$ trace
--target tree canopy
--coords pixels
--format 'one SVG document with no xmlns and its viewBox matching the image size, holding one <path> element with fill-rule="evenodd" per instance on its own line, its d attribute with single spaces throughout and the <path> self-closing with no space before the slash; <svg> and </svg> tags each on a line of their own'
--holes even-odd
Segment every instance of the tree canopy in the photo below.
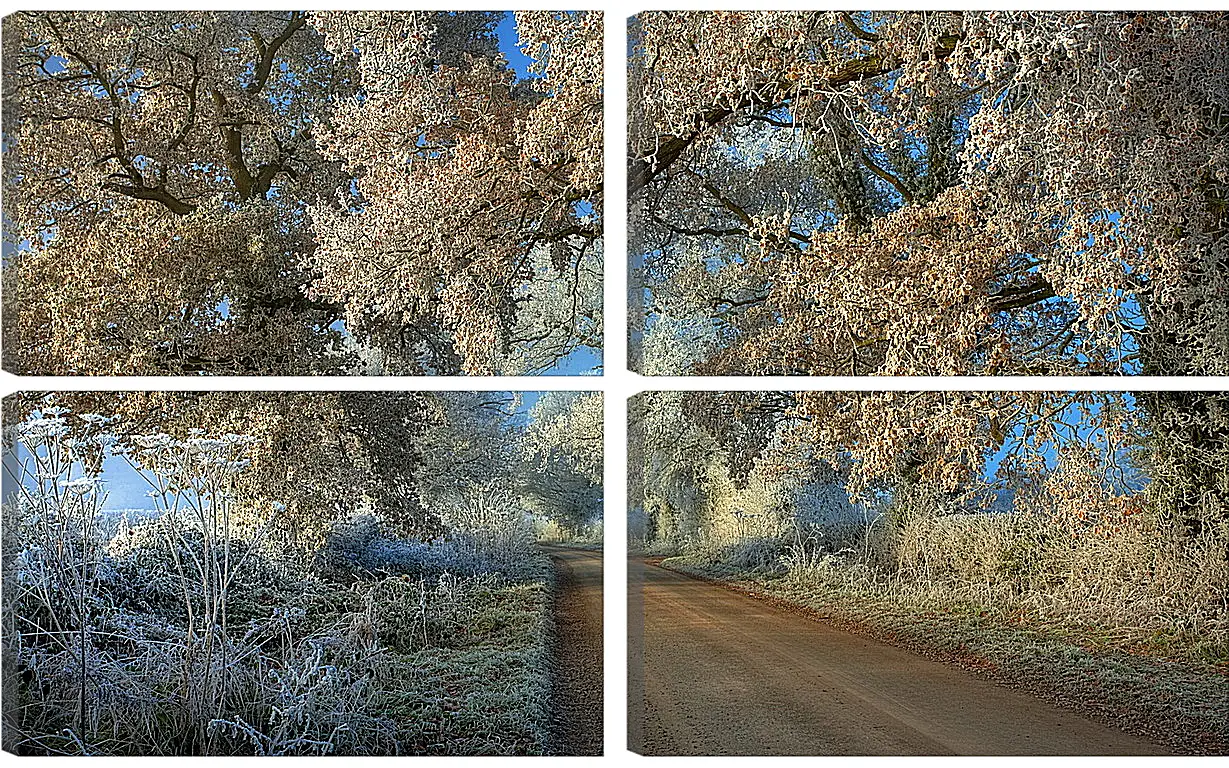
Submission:
<svg viewBox="0 0 1229 768">
<path fill-rule="evenodd" d="M 1229 369 L 1229 204 L 1229 17 L 1222 13 L 1090 12 L 647 12 L 631 23 L 629 177 L 633 281 L 632 366 L 649 374 L 900 375 L 1225 374 Z"/>
<path fill-rule="evenodd" d="M 10 247 L 5 269 L 6 368 L 25 374 L 476 374 L 544 372 L 581 348 L 601 349 L 601 21 L 598 12 L 517 12 L 515 41 L 496 35 L 500 12 L 19 12 L 4 19 L 5 212 Z M 519 74 L 503 53 L 516 44 L 533 62 Z"/>
<path fill-rule="evenodd" d="M 505 392 L 354 392 L 139 392 L 19 393 L 5 399 L 5 424 L 16 429 L 33 413 L 63 407 L 58 423 L 80 446 L 90 445 L 101 428 L 111 437 L 99 456 L 127 456 L 137 468 L 154 473 L 160 454 L 147 448 L 160 442 L 243 435 L 246 461 L 232 488 L 237 514 L 274 532 L 292 549 L 309 553 L 319 548 L 333 528 L 358 515 L 371 515 L 392 535 L 427 541 L 449 530 L 445 511 L 486 492 L 508 499 L 542 521 L 576 528 L 601 522 L 601 393 L 547 393 L 533 408 L 522 408 L 521 395 Z M 80 473 L 97 475 L 104 467 L 82 465 Z M 104 428 L 94 424 L 105 417 Z"/>
<path fill-rule="evenodd" d="M 632 402 L 629 427 L 629 501 L 646 538 L 678 541 L 741 524 L 747 515 L 773 523 L 811 515 L 817 505 L 849 515 L 857 504 L 870 508 L 892 504 L 896 513 L 944 515 L 1013 511 L 1052 517 L 1082 532 L 1146 509 L 1156 523 L 1158 540 L 1195 541 L 1212 549 L 1222 564 L 1229 554 L 1229 398 L 1217 392 L 881 392 L 811 391 L 807 392 L 652 392 Z"/>
<path fill-rule="evenodd" d="M 521 450 L 525 464 L 523 495 L 529 508 L 573 531 L 584 530 L 602 522 L 603 510 L 603 398 L 600 392 L 544 392 L 529 412 L 531 420 L 522 439 Z"/>
</svg>

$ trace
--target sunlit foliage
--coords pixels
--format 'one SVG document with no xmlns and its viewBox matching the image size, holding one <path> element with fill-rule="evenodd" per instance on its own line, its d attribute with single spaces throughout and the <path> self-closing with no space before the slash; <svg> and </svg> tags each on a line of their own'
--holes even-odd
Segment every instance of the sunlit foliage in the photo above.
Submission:
<svg viewBox="0 0 1229 768">
<path fill-rule="evenodd" d="M 1081 374 L 1131 373 L 1181 375 L 1229 373 L 1228 237 L 1229 21 L 1223 13 L 1097 12 L 870 12 L 647 12 L 633 19 L 630 82 L 631 247 L 637 270 L 632 333 L 639 368 L 652 373 L 860 375 Z"/>
<path fill-rule="evenodd" d="M 4 19 L 5 212 L 12 253 L 5 268 L 6 365 L 13 371 L 47 374 L 117 374 L 540 373 L 581 347 L 601 348 L 601 24 L 598 12 L 517 14 L 517 43 L 535 63 L 527 78 L 517 79 L 494 35 L 501 13 L 368 12 L 104 12 L 19 12 Z"/>
</svg>

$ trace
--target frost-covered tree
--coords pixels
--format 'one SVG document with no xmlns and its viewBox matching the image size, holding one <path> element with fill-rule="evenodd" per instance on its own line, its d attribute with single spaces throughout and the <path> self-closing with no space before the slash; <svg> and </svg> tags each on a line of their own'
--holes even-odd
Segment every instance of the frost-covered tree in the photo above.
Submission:
<svg viewBox="0 0 1229 768">
<path fill-rule="evenodd" d="M 1212 392 L 1181 393 L 1184 408 L 1203 417 L 1191 420 L 1157 419 L 1154 404 L 1179 398 L 1176 392 L 854 392 L 811 391 L 787 393 L 648 393 L 633 403 L 629 465 L 631 504 L 646 516 L 646 538 L 700 540 L 730 528 L 730 514 L 787 522 L 813 503 L 823 503 L 847 517 L 855 507 L 890 509 L 897 528 L 914 516 L 1013 511 L 1051 517 L 1077 533 L 1115 525 L 1146 508 L 1158 540 L 1220 551 L 1219 558 L 1229 557 L 1229 516 L 1226 512 L 1226 443 L 1217 435 L 1228 423 L 1224 395 Z M 834 487 L 846 501 L 832 506 Z"/>
<path fill-rule="evenodd" d="M 630 173 L 633 256 L 639 259 L 633 319 L 634 364 L 651 373 L 861 375 L 1217 374 L 1229 371 L 1228 239 L 1229 21 L 1222 13 L 992 12 L 653 12 L 640 15 L 632 25 Z M 914 431 L 946 457 L 926 470 L 953 479 L 999 435 L 1024 428 L 1037 403 L 1024 396 L 990 401 L 948 398 L 919 409 L 918 400 L 886 395 L 876 402 L 877 418 L 863 423 L 845 419 L 849 407 L 840 397 L 808 397 L 806 428 L 816 440 L 846 424 L 845 443 Z M 1229 501 L 1223 482 L 1228 426 L 1219 397 L 1189 398 L 1161 393 L 1140 398 L 1140 413 L 1171 445 L 1153 454 L 1153 474 L 1180 479 L 1172 502 L 1181 518 L 1224 518 Z M 887 432 L 870 436 L 867 423 Z"/>
<path fill-rule="evenodd" d="M 510 478 L 515 469 L 515 434 L 510 422 L 516 410 L 516 396 L 505 392 L 441 392 L 430 395 L 422 439 L 422 460 L 415 474 L 418 492 L 428 508 L 464 496 L 471 489 L 497 485 L 510 493 L 513 483 Z"/>
<path fill-rule="evenodd" d="M 600 392 L 572 392 L 554 391 L 543 393 L 529 412 L 529 422 L 520 438 L 518 447 L 521 459 L 521 496 L 532 511 L 564 528 L 576 531 L 602 522 L 603 496 L 603 398 Z"/>
<path fill-rule="evenodd" d="M 103 12 L 19 12 L 4 19 L 5 221 L 13 247 L 5 267 L 6 366 L 12 371 L 49 374 L 303 374 L 352 372 L 361 358 L 381 373 L 536 373 L 579 348 L 601 344 L 600 300 L 592 294 L 600 268 L 601 14 L 532 12 L 516 16 L 519 45 L 536 63 L 528 78 L 519 79 L 500 51 L 494 29 L 500 14 L 407 12 Z"/>
<path fill-rule="evenodd" d="M 320 392 L 209 392 L 99 393 L 56 393 L 54 401 L 67 404 L 77 413 L 100 413 L 116 420 L 110 428 L 121 445 L 130 445 L 152 433 L 161 433 L 183 441 L 205 430 L 208 435 L 243 434 L 253 439 L 246 449 L 248 465 L 236 482 L 235 525 L 267 528 L 265 533 L 292 549 L 308 553 L 322 542 L 334 524 L 361 509 L 380 517 L 390 532 L 405 536 L 429 536 L 441 530 L 438 517 L 422 505 L 419 477 L 436 448 L 432 443 L 446 426 L 435 397 L 424 393 Z M 24 392 L 9 399 L 7 419 L 18 420 L 41 401 L 42 395 Z"/>
<path fill-rule="evenodd" d="M 514 332 L 519 304 L 531 300 L 517 291 L 528 280 L 563 276 L 572 289 L 554 300 L 575 302 L 566 317 L 575 326 L 560 350 L 585 336 L 583 311 L 592 308 L 592 297 L 579 297 L 578 290 L 594 285 L 577 277 L 582 269 L 592 272 L 593 243 L 601 236 L 599 220 L 577 212 L 598 205 L 601 182 L 601 30 L 597 14 L 533 12 L 517 16 L 525 51 L 550 50 L 540 58 L 536 77 L 522 84 L 489 56 L 459 55 L 440 61 L 428 33 L 429 15 L 411 13 L 402 26 L 389 24 L 390 14 L 317 13 L 331 50 L 343 58 L 356 48 L 371 53 L 360 57 L 363 98 L 342 101 L 333 109 L 332 130 L 321 138 L 327 153 L 362 171 L 348 199 L 314 206 L 311 215 L 324 234 L 315 261 L 323 277 L 312 290 L 345 303 L 348 327 L 399 335 L 409 319 L 424 315 L 440 319 L 452 331 L 455 350 L 469 373 L 490 373 Z M 549 252 L 549 265 L 538 255 Z"/>
<path fill-rule="evenodd" d="M 691 418 L 685 407 L 685 394 L 680 392 L 654 392 L 640 395 L 629 403 L 628 449 L 629 507 L 633 513 L 642 516 L 643 539 L 676 543 L 696 535 L 701 528 L 700 509 L 705 506 L 706 486 L 709 465 L 721 465 L 723 459 L 714 439 Z"/>
<path fill-rule="evenodd" d="M 645 372 L 812 375 L 1144 374 L 1177 375 L 1229 373 L 1228 239 L 1229 19 L 1223 13 L 1095 12 L 874 12 L 648 12 L 632 22 L 629 164 L 633 255 L 639 260 L 632 329 Z M 695 359 L 678 359 L 671 350 L 700 338 Z"/>
<path fill-rule="evenodd" d="M 357 515 L 371 515 L 388 536 L 426 540 L 448 532 L 442 509 L 455 507 L 477 493 L 533 507 L 554 520 L 585 523 L 600 521 L 602 472 L 602 414 L 600 393 L 546 393 L 526 417 L 518 410 L 519 396 L 506 392 L 189 392 L 124 393 L 84 392 L 51 394 L 53 402 L 71 406 L 68 424 L 83 427 L 72 413 L 101 413 L 114 420 L 109 429 L 120 446 L 132 446 L 154 432 L 182 441 L 201 435 L 243 434 L 252 440 L 245 447 L 247 466 L 235 483 L 235 523 L 249 531 L 259 527 L 292 549 L 310 553 L 326 539 L 338 523 Z M 6 400 L 6 420 L 16 424 L 48 397 L 42 393 L 20 393 Z"/>
</svg>

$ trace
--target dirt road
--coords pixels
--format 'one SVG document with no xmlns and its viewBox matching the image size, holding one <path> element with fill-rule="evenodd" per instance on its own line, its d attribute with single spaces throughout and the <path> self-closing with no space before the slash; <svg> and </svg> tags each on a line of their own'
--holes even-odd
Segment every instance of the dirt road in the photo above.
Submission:
<svg viewBox="0 0 1229 768">
<path fill-rule="evenodd" d="M 633 559 L 628 570 L 633 588 L 629 594 L 629 749 L 645 754 L 885 754 L 1159 754 L 1164 750 L 1135 737 L 952 667 L 753 599 L 726 588 Z"/>
<path fill-rule="evenodd" d="M 602 553 L 543 545 L 555 566 L 557 579 L 555 606 L 556 634 L 554 648 L 558 667 L 552 690 L 551 752 L 562 755 L 602 755 L 603 727 L 603 622 Z"/>
</svg>

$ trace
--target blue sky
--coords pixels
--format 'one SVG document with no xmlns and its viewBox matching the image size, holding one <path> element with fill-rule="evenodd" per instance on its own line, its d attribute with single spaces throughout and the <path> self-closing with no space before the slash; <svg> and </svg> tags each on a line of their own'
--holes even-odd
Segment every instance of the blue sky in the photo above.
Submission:
<svg viewBox="0 0 1229 768">
<path fill-rule="evenodd" d="M 542 375 L 561 375 L 565 376 L 580 375 L 593 375 L 601 373 L 603 362 L 599 352 L 588 347 L 582 347 L 575 350 L 559 361 L 553 366 L 545 371 Z"/>
<path fill-rule="evenodd" d="M 498 39 L 498 47 L 508 60 L 509 65 L 516 73 L 519 78 L 525 78 L 529 75 L 528 68 L 534 61 L 523 54 L 518 46 L 518 38 L 515 26 L 514 12 L 507 11 L 503 13 L 503 18 L 496 27 L 495 32 Z"/>
</svg>

